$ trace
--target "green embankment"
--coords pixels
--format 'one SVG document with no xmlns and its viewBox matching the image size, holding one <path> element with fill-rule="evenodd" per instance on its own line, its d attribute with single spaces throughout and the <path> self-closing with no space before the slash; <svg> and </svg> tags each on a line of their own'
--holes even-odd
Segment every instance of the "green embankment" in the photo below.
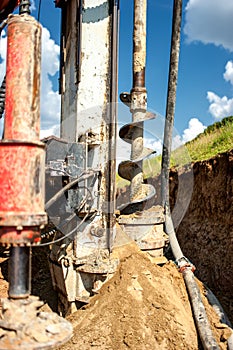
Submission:
<svg viewBox="0 0 233 350">
<path fill-rule="evenodd" d="M 189 142 L 185 145 L 189 153 L 190 157 L 193 162 L 197 161 L 206 160 L 211 158 L 216 155 L 220 153 L 225 152 L 233 148 L 233 116 L 223 118 L 220 122 L 217 122 L 207 127 L 203 133 L 199 135 L 193 140 Z"/>
<path fill-rule="evenodd" d="M 193 162 L 205 160 L 209 159 L 217 155 L 217 154 L 225 152 L 233 148 L 233 116 L 223 118 L 220 122 L 217 122 L 207 127 L 204 132 L 200 134 L 194 139 L 183 146 L 176 149 L 172 152 L 171 161 L 171 167 L 174 166 L 178 167 Z M 157 156 L 144 161 L 143 170 L 145 178 L 157 176 L 160 172 L 161 166 L 161 155 Z M 117 174 L 116 180 L 118 189 L 128 185 L 130 183 L 123 179 Z"/>
</svg>

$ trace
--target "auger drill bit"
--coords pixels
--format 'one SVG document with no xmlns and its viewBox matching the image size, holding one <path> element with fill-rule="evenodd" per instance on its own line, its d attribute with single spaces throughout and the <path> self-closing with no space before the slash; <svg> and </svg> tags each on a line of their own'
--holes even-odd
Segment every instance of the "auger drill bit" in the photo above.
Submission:
<svg viewBox="0 0 233 350">
<path fill-rule="evenodd" d="M 147 112 L 147 93 L 145 85 L 146 48 L 146 26 L 147 0 L 134 0 L 134 20 L 133 43 L 133 86 L 130 93 L 122 93 L 120 96 L 121 101 L 131 108 L 130 109 L 132 116 L 132 122 L 123 126 L 120 130 L 119 135 L 123 140 L 131 144 L 131 158 L 129 161 L 125 161 L 119 164 L 118 172 L 121 177 L 130 181 L 130 202 L 117 209 L 123 210 L 128 212 L 130 206 L 130 211 L 142 210 L 144 203 L 155 195 L 155 190 L 153 186 L 148 184 L 144 184 L 143 177 L 143 172 L 142 168 L 144 159 L 156 152 L 148 148 L 144 148 L 143 136 L 144 130 L 144 120 L 153 119 L 155 115 Z"/>
</svg>

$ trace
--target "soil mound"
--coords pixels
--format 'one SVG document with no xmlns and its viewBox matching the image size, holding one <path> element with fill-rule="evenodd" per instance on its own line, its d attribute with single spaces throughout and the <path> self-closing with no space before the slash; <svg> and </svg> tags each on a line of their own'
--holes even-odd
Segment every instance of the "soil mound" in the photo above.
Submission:
<svg viewBox="0 0 233 350">
<path fill-rule="evenodd" d="M 132 349 L 136 350 L 149 349 L 179 350 L 184 349 L 194 350 L 201 349 L 199 343 L 183 278 L 172 261 L 160 266 L 152 263 L 147 256 L 131 246 L 129 255 L 122 259 L 118 270 L 112 279 L 103 285 L 98 295 L 94 296 L 89 304 L 67 318 L 73 323 L 74 331 L 74 336 L 68 343 L 58 349 L 63 350 L 80 349 L 117 350 Z M 211 319 L 213 331 L 221 349 L 227 349 L 226 340 L 223 335 L 224 329 L 219 329 L 219 320 L 215 313 L 205 300 L 207 311 Z"/>
</svg>

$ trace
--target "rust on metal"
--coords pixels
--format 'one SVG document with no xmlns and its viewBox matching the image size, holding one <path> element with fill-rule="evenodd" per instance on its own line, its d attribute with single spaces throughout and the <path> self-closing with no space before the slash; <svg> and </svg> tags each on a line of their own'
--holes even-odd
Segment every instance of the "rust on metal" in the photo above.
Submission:
<svg viewBox="0 0 233 350">
<path fill-rule="evenodd" d="M 147 0 L 134 0 L 134 28 L 133 43 L 134 47 L 133 60 L 133 69 L 135 77 L 135 86 L 139 86 L 144 87 L 145 85 L 145 76 L 146 54 L 146 22 L 147 4 Z"/>
<path fill-rule="evenodd" d="M 17 245 L 38 243 L 40 240 L 39 228 L 47 222 L 47 216 L 44 210 L 44 173 L 45 153 L 44 149 L 45 145 L 39 141 L 40 127 L 40 69 L 41 47 L 41 26 L 33 17 L 26 15 L 12 15 L 9 17 L 8 30 L 6 84 L 5 118 L 4 139 L 0 141 L 0 160 L 1 164 L 0 173 L 0 244 L 8 244 Z"/>
<path fill-rule="evenodd" d="M 155 188 L 150 184 L 144 184 L 143 173 L 143 160 L 156 152 L 148 148 L 144 148 L 144 121 L 155 118 L 155 114 L 147 112 L 147 93 L 145 85 L 146 46 L 146 24 L 147 0 L 134 0 L 134 21 L 133 44 L 133 85 L 130 93 L 123 93 L 120 95 L 121 101 L 129 107 L 132 114 L 132 122 L 123 126 L 120 131 L 119 135 L 125 141 L 131 144 L 131 159 L 120 163 L 118 170 L 120 176 L 130 181 L 130 195 L 129 202 L 118 207 L 121 214 L 118 218 L 118 222 L 129 237 L 135 241 L 142 250 L 153 251 L 152 256 L 159 256 L 163 254 L 163 249 L 165 242 L 163 228 L 164 219 L 163 208 L 155 207 L 147 208 L 151 205 L 149 201 L 155 196 Z"/>
<path fill-rule="evenodd" d="M 134 21 L 133 44 L 133 85 L 130 94 L 124 93 L 120 94 L 121 101 L 129 107 L 132 114 L 132 122 L 122 127 L 120 131 L 120 136 L 125 141 L 131 144 L 131 157 L 130 161 L 125 161 L 120 164 L 118 169 L 120 176 L 131 181 L 130 190 L 130 201 L 128 204 L 132 208 L 132 204 L 141 203 L 145 202 L 148 198 L 152 198 L 155 193 L 153 186 L 144 184 L 142 165 L 143 167 L 143 160 L 155 152 L 153 150 L 144 148 L 144 120 L 153 119 L 155 115 L 147 112 L 147 93 L 145 85 L 146 44 L 146 22 L 147 0 L 134 0 Z"/>
<path fill-rule="evenodd" d="M 147 95 L 145 85 L 145 76 L 146 54 L 146 18 L 147 0 L 134 0 L 134 21 L 133 44 L 133 87 L 131 91 L 131 102 L 132 122 L 136 122 L 139 118 L 143 120 L 143 116 L 146 112 L 147 106 Z M 133 161 L 138 158 L 143 151 L 143 130 L 144 126 L 142 120 L 135 129 L 132 136 L 131 155 L 131 160 Z M 130 190 L 131 192 L 130 197 L 133 202 L 137 197 L 141 190 L 141 186 L 143 182 L 142 161 L 137 163 L 138 167 L 135 170 L 131 182 Z"/>
<path fill-rule="evenodd" d="M 13 15 L 9 16 L 8 29 L 7 62 L 6 77 L 6 95 L 5 118 L 5 127 L 4 138 L 10 140 L 23 140 L 32 141 L 39 140 L 40 132 L 40 72 L 41 44 L 41 26 L 33 17 L 26 15 Z"/>
</svg>

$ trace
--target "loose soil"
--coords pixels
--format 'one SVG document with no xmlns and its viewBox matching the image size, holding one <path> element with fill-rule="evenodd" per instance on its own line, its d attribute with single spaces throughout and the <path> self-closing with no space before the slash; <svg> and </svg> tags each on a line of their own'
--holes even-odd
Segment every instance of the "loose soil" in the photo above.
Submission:
<svg viewBox="0 0 233 350">
<path fill-rule="evenodd" d="M 117 350 L 134 349 L 138 350 L 145 349 L 158 349 L 177 350 L 185 349 L 194 350 L 203 348 L 199 343 L 185 286 L 183 279 L 173 262 L 167 262 L 164 266 L 159 266 L 151 262 L 147 256 L 132 245 L 125 247 L 128 256 L 122 259 L 118 270 L 114 277 L 102 287 L 99 294 L 92 298 L 91 303 L 67 318 L 74 324 L 74 336 L 68 343 L 58 349 L 62 350 L 81 349 Z M 225 336 L 226 330 L 220 324 L 217 315 L 203 298 L 211 321 L 213 331 L 221 349 L 227 349 Z"/>
<path fill-rule="evenodd" d="M 160 266 L 151 261 L 148 255 L 140 251 L 135 244 L 131 243 L 115 250 L 114 254 L 119 257 L 121 261 L 118 269 L 114 277 L 104 284 L 97 295 L 93 297 L 88 305 L 83 307 L 67 318 L 73 325 L 74 330 L 72 339 L 63 346 L 57 349 L 61 350 L 82 349 L 84 350 L 95 349 L 101 350 L 148 349 L 180 350 L 185 349 L 193 350 L 202 349 L 194 323 L 191 309 L 182 275 L 178 271 L 174 263 L 170 261 Z M 51 281 L 46 260 L 47 253 L 41 248 L 34 250 L 33 259 L 38 265 L 34 267 L 33 294 L 38 295 L 46 303 L 42 310 L 49 311 L 55 307 L 56 297 L 51 287 Z M 229 330 L 225 325 L 221 324 L 218 317 L 204 295 L 204 288 L 201 282 L 197 280 L 211 325 L 212 330 L 221 350 L 227 350 L 227 339 L 230 334 Z M 1 257 L 1 267 L 5 277 L 1 273 L 0 280 L 0 292 L 2 297 L 6 297 L 8 285 L 6 279 L 7 257 Z"/>
</svg>

